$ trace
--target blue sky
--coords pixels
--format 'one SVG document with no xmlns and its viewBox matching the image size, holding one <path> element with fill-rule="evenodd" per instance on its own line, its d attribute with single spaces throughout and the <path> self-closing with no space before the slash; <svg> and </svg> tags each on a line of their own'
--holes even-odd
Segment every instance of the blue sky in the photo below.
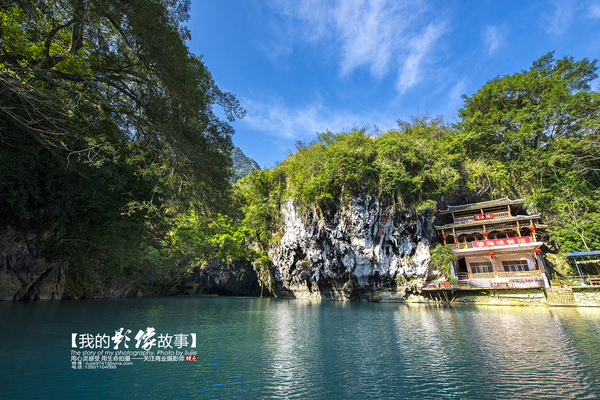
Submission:
<svg viewBox="0 0 600 400">
<path fill-rule="evenodd" d="M 576 60 L 600 58 L 600 0 L 521 1 L 339 0 L 215 0 L 209 1 L 193 0 L 188 25 L 193 37 L 188 44 L 193 53 L 201 55 L 219 87 L 235 95 L 247 111 L 246 118 L 234 122 L 234 144 L 264 167 L 270 167 L 283 160 L 298 140 L 309 141 L 315 138 L 317 132 L 339 132 L 361 127 L 383 131 L 394 128 L 398 119 L 406 120 L 415 115 L 440 115 L 453 123 L 463 103 L 462 94 L 471 95 L 492 78 L 514 73 L 530 67 L 533 61 L 554 50 L 556 59 L 572 55 Z M 600 84 L 596 79 L 592 87 L 598 91 Z"/>
</svg>

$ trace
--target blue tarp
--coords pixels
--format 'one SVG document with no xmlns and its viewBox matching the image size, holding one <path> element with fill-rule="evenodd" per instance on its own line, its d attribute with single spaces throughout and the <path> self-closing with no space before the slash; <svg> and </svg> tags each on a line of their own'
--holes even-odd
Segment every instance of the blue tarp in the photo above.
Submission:
<svg viewBox="0 0 600 400">
<path fill-rule="evenodd" d="M 596 255 L 600 256 L 600 250 L 594 250 L 596 251 L 582 252 L 566 253 L 565 252 L 564 257 L 570 257 L 589 256 Z"/>
</svg>

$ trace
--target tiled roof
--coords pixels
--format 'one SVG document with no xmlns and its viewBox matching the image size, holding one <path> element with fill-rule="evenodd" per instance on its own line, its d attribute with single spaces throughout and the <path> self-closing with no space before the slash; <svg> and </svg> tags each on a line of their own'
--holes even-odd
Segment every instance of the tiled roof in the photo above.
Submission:
<svg viewBox="0 0 600 400">
<path fill-rule="evenodd" d="M 448 206 L 447 210 L 440 212 L 443 214 L 460 211 L 479 210 L 477 209 L 486 208 L 500 206 L 504 205 L 523 204 L 525 199 L 511 200 L 507 198 L 503 198 L 501 199 L 493 200 L 489 201 L 455 206 Z"/>
</svg>

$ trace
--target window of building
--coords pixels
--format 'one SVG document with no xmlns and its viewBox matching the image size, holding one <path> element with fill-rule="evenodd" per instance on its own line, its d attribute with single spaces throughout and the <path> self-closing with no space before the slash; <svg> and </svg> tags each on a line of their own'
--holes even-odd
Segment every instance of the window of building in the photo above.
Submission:
<svg viewBox="0 0 600 400">
<path fill-rule="evenodd" d="M 471 272 L 474 273 L 489 273 L 493 272 L 493 268 L 491 262 L 479 262 L 475 263 L 470 263 Z"/>
<path fill-rule="evenodd" d="M 528 264 L 526 260 L 516 260 L 512 261 L 502 261 L 502 264 L 504 268 L 504 271 L 511 272 L 528 271 L 529 269 Z"/>
</svg>

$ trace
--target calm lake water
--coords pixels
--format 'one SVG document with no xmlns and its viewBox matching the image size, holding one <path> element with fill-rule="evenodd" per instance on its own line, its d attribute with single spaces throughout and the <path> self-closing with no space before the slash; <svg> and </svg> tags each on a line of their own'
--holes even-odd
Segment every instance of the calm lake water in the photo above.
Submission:
<svg viewBox="0 0 600 400">
<path fill-rule="evenodd" d="M 361 303 L 245 298 L 185 298 L 180 297 L 119 300 L 90 300 L 47 302 L 0 302 L 0 398 L 146 398 L 253 399 L 274 398 L 297 399 L 438 399 L 555 399 L 600 397 L 600 309 L 568 308 L 535 308 L 413 305 L 386 303 Z M 132 365 L 120 365 L 114 369 L 78 369 L 72 358 L 73 333 L 78 341 L 84 333 L 113 335 L 121 327 L 131 330 L 128 350 L 135 350 L 135 333 L 152 326 L 165 346 L 169 335 L 196 333 L 196 348 L 191 349 L 191 335 L 186 349 L 197 351 L 197 362 L 131 360 Z"/>
</svg>

